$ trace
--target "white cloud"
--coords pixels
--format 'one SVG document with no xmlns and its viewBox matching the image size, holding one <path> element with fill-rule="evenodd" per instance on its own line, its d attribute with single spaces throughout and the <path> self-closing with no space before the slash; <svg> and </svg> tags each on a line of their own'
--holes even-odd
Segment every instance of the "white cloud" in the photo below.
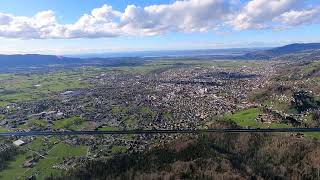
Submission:
<svg viewBox="0 0 320 180">
<path fill-rule="evenodd" d="M 295 26 L 305 24 L 317 23 L 319 22 L 320 12 L 320 8 L 314 8 L 312 9 L 302 10 L 300 11 L 292 10 L 284 13 L 274 19 L 274 21 L 277 21 L 289 26 Z"/>
<path fill-rule="evenodd" d="M 101 8 L 93 9 L 90 15 L 86 14 L 79 18 L 79 20 L 73 24 L 67 24 L 63 25 L 58 23 L 55 16 L 53 12 L 49 10 L 40 12 L 32 17 L 26 17 L 16 16 L 5 14 L 0 14 L 0 36 L 8 38 L 34 39 L 57 38 L 84 38 L 107 37 L 113 37 L 119 35 L 117 23 L 112 21 L 117 17 L 121 17 L 121 13 L 117 11 L 112 10 L 111 6 L 104 5 Z"/>
<path fill-rule="evenodd" d="M 60 39 L 83 38 L 95 38 L 125 36 L 148 36 L 162 34 L 170 32 L 198 32 L 213 31 L 222 27 L 231 27 L 238 30 L 269 28 L 276 28 L 275 23 L 279 23 L 276 27 L 289 26 L 294 26 L 304 24 L 315 23 L 315 19 L 319 14 L 319 9 L 305 9 L 305 1 L 297 0 L 254 0 L 244 3 L 239 0 L 181 0 L 168 4 L 154 5 L 145 7 L 141 7 L 134 5 L 128 5 L 123 12 L 118 11 L 107 5 L 92 10 L 90 14 L 83 14 L 76 22 L 69 24 L 61 24 L 57 22 L 54 12 L 50 10 L 40 12 L 31 17 L 17 16 L 9 14 L 0 13 L 0 37 L 8 38 L 29 39 Z"/>
<path fill-rule="evenodd" d="M 2 25 L 9 24 L 12 20 L 12 19 L 11 15 L 0 13 L 0 24 L 4 24 Z"/>
<path fill-rule="evenodd" d="M 7 14 L 0 14 L 0 36 L 2 37 L 17 38 L 23 38 L 27 39 L 32 38 L 42 38 L 47 36 L 57 24 L 56 21 L 55 17 L 53 12 L 49 10 L 50 11 L 43 11 L 36 14 L 35 16 L 31 17 L 15 16 Z"/>
<path fill-rule="evenodd" d="M 253 29 L 251 28 L 256 29 L 267 28 L 271 20 L 276 17 L 292 9 L 298 8 L 301 3 L 302 5 L 301 0 L 252 0 L 242 9 L 240 13 L 236 15 L 234 20 L 232 22 L 233 27 L 238 30 Z"/>
<path fill-rule="evenodd" d="M 93 9 L 90 15 L 86 14 L 79 18 L 79 19 L 76 23 L 63 26 L 63 33 L 64 31 L 63 37 L 68 38 L 80 38 L 85 37 L 89 38 L 108 37 L 112 37 L 120 35 L 119 27 L 117 22 L 116 21 L 121 15 L 121 13 L 117 11 L 113 10 L 111 6 L 104 5 L 100 8 Z"/>
<path fill-rule="evenodd" d="M 74 24 L 58 24 L 52 11 L 46 11 L 40 12 L 33 17 L 22 17 L 4 14 L 0 14 L 0 36 L 8 38 L 32 38 L 36 39 L 49 38 L 88 38 L 111 37 L 126 35 L 137 35 L 144 36 L 155 35 L 173 31 L 186 32 L 205 31 L 212 30 L 220 26 L 229 14 L 229 10 L 232 3 L 224 0 L 185 0 L 181 1 L 177 1 L 171 4 L 155 5 L 144 7 L 139 7 L 134 5 L 130 5 L 122 12 L 116 11 L 110 6 L 104 5 L 100 8 L 93 9 L 91 14 L 85 14 L 78 19 Z"/>
<path fill-rule="evenodd" d="M 148 35 L 152 35 L 164 33 L 169 31 L 190 32 L 199 32 L 211 30 L 219 27 L 226 18 L 230 12 L 231 3 L 223 0 L 190 0 L 188 1 L 177 1 L 172 4 L 164 5 L 156 5 L 150 6 L 143 8 L 137 7 L 133 5 L 127 7 L 121 18 L 122 28 L 129 31 L 129 32 L 146 34 Z"/>
</svg>

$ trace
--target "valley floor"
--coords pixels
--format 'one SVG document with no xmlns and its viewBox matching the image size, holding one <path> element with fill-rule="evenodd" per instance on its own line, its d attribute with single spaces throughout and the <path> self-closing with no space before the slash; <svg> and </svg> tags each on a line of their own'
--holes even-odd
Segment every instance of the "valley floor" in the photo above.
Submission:
<svg viewBox="0 0 320 180">
<path fill-rule="evenodd" d="M 143 129 L 195 129 L 236 127 L 237 128 L 266 128 L 319 127 L 320 123 L 320 65 L 319 61 L 230 61 L 188 60 L 153 60 L 140 65 L 111 67 L 91 66 L 68 69 L 61 69 L 47 73 L 40 72 L 0 74 L 0 132 L 33 131 L 118 130 Z M 278 178 L 293 178 L 314 179 L 319 173 L 320 162 L 317 158 L 320 133 L 277 133 L 273 134 L 248 134 L 168 135 L 164 134 L 146 135 L 90 135 L 55 137 L 16 137 L 0 138 L 0 179 L 51 178 L 76 179 L 156 179 L 161 177 L 186 179 L 257 178 L 273 179 Z M 24 143 L 19 146 L 12 145 L 17 139 Z"/>
</svg>

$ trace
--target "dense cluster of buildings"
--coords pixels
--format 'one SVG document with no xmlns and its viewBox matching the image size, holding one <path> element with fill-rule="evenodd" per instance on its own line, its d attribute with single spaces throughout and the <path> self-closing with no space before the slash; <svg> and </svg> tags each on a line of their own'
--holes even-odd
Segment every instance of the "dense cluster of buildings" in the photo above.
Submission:
<svg viewBox="0 0 320 180">
<path fill-rule="evenodd" d="M 96 130 L 103 127 L 107 127 L 119 129 L 194 129 L 202 126 L 213 118 L 228 113 L 234 112 L 241 108 L 255 105 L 249 102 L 249 93 L 267 86 L 272 75 L 276 70 L 272 63 L 265 63 L 265 66 L 205 67 L 197 67 L 193 66 L 174 68 L 163 71 L 144 74 L 133 74 L 116 71 L 109 71 L 85 80 L 93 84 L 92 88 L 76 90 L 71 89 L 67 91 L 54 94 L 49 99 L 30 102 L 24 102 L 0 109 L 0 113 L 6 117 L 0 122 L 0 126 L 18 131 L 41 130 L 51 130 L 55 123 L 63 119 L 77 116 L 83 119 L 86 123 L 82 130 Z M 132 138 L 117 136 L 68 137 L 65 142 L 70 144 L 85 145 L 90 147 L 90 156 L 95 157 L 106 152 L 111 153 L 110 149 L 115 145 L 127 147 L 128 151 L 141 151 L 156 143 L 173 139 L 178 135 L 140 135 Z M 39 121 L 43 121 L 45 125 L 40 127 L 36 123 L 28 126 L 24 126 L 31 118 Z M 56 168 L 67 168 L 60 164 Z M 72 164 L 72 160 L 68 160 L 66 164 Z M 62 128 L 53 130 L 67 130 Z"/>
</svg>

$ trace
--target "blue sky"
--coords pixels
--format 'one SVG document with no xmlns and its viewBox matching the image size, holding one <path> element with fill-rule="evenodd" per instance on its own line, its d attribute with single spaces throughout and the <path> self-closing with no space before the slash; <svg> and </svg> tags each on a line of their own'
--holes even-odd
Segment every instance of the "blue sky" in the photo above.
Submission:
<svg viewBox="0 0 320 180">
<path fill-rule="evenodd" d="M 100 7 L 105 4 L 111 5 L 114 9 L 119 10 L 124 10 L 128 4 L 133 4 L 138 5 L 143 7 L 145 6 L 157 4 L 175 2 L 171 0 L 75 0 L 27 0 L 29 1 L 23 0 L 0 0 L 0 12 L 8 13 L 17 15 L 26 16 L 31 16 L 35 14 L 40 11 L 47 10 L 52 10 L 58 14 L 60 22 L 67 23 L 71 23 L 75 21 L 82 15 L 85 13 L 90 13 L 92 9 Z"/>
<path fill-rule="evenodd" d="M 122 51 L 153 50 L 188 49 L 209 49 L 248 47 L 264 47 L 275 46 L 297 42 L 320 42 L 320 24 L 319 20 L 320 10 L 319 0 L 247 0 L 187 0 L 178 2 L 173 0 L 81 0 L 74 1 L 57 0 L 0 0 L 0 53 L 10 54 L 19 53 L 64 54 Z"/>
</svg>

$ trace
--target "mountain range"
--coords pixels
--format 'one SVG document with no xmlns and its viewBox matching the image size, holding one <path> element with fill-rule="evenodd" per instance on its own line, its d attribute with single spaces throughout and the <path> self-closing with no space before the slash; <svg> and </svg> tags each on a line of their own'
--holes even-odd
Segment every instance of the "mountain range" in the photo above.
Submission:
<svg viewBox="0 0 320 180">
<path fill-rule="evenodd" d="M 146 57 L 145 54 L 134 53 L 132 57 L 126 56 L 121 57 L 121 53 L 116 57 L 86 57 L 82 58 L 78 57 L 70 57 L 50 55 L 31 54 L 9 55 L 0 55 L 0 70 L 6 70 L 12 68 L 16 69 L 19 68 L 51 66 L 70 66 L 93 65 L 111 66 L 138 65 L 142 63 L 147 59 L 155 59 L 170 58 L 172 59 L 181 58 L 212 59 L 242 59 L 259 60 L 268 59 L 309 60 L 320 59 L 320 43 L 310 43 L 300 44 L 296 43 L 274 48 L 258 50 L 252 49 L 239 49 L 221 50 L 221 52 L 217 50 L 200 50 L 178 51 L 178 53 L 174 51 L 167 51 L 169 54 L 162 50 L 160 53 L 154 52 L 155 53 L 148 52 L 147 55 L 152 55 L 159 54 L 156 56 L 150 56 Z M 179 55 L 172 55 L 177 54 Z"/>
<path fill-rule="evenodd" d="M 320 48 L 320 43 L 294 43 L 296 44 L 291 44 L 266 50 L 262 50 L 246 53 L 243 57 L 247 59 L 267 59 L 278 58 L 282 56 L 295 55 L 313 55 L 311 54 L 318 56 Z"/>
</svg>

